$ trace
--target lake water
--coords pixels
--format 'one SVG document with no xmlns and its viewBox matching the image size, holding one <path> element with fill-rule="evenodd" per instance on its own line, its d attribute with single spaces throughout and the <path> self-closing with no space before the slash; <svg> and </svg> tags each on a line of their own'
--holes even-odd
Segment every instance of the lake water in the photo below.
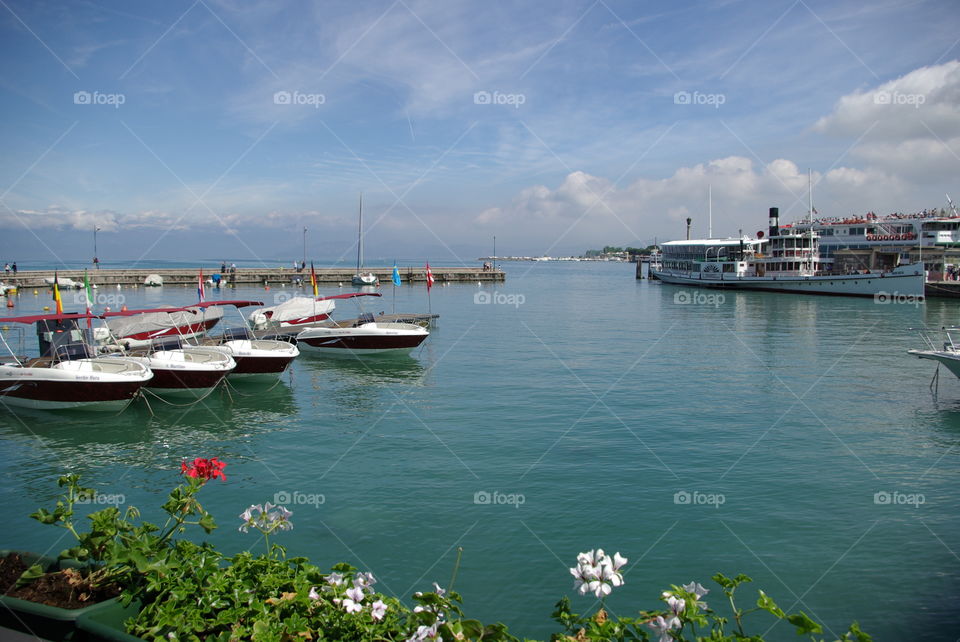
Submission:
<svg viewBox="0 0 960 642">
<path fill-rule="evenodd" d="M 448 584 L 458 545 L 464 553 L 456 583 L 469 617 L 504 621 L 516 635 L 543 638 L 559 628 L 548 619 L 556 600 L 567 594 L 578 613 L 596 607 L 592 598 L 574 595 L 569 570 L 579 552 L 598 547 L 629 557 L 626 581 L 606 602 L 620 616 L 659 607 L 658 594 L 670 584 L 697 580 L 713 590 L 706 601 L 724 609 L 712 574 L 749 574 L 756 582 L 742 589 L 741 605 L 750 607 L 761 587 L 788 611 L 803 610 L 826 626 L 824 637 L 841 634 L 854 618 L 878 640 L 955 640 L 960 632 L 960 447 L 960 381 L 943 370 L 936 397 L 928 387 L 936 365 L 905 354 L 921 344 L 910 327 L 958 322 L 959 303 L 933 299 L 924 306 L 880 304 L 868 299 L 699 291 L 635 280 L 632 265 L 595 263 L 506 263 L 507 282 L 497 287 L 463 284 L 433 287 L 430 305 L 442 318 L 423 348 L 410 358 L 357 362 L 302 355 L 277 387 L 216 394 L 191 409 L 138 405 L 115 417 L 58 413 L 0 412 L 4 546 L 55 552 L 68 545 L 59 532 L 25 517 L 56 497 L 56 475 L 71 469 L 103 493 L 120 493 L 150 517 L 176 482 L 181 459 L 216 455 L 228 461 L 228 483 L 208 484 L 201 497 L 222 526 L 209 538 L 229 551 L 263 548 L 254 535 L 237 533 L 238 515 L 247 505 L 288 495 L 295 529 L 276 538 L 293 554 L 308 556 L 324 567 L 343 560 L 376 574 L 384 591 L 408 599 L 411 592 Z M 427 311 L 424 286 L 386 287 L 371 311 Z M 122 290 L 127 306 L 192 303 L 193 288 Z M 792 628 L 755 615 L 753 631 L 777 640 L 797 640 Z M 36 312 L 50 300 L 45 291 L 20 295 L 16 314 Z M 273 299 L 288 290 L 238 289 L 224 297 Z M 342 318 L 356 316 L 346 301 L 336 312 Z"/>
</svg>

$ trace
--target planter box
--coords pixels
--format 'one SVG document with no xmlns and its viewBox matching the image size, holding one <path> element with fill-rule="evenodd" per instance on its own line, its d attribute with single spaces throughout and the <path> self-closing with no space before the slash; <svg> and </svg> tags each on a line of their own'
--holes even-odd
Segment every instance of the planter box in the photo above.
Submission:
<svg viewBox="0 0 960 642">
<path fill-rule="evenodd" d="M 77 620 L 77 629 L 73 641 L 96 642 L 138 642 L 142 639 L 125 632 L 125 621 L 137 615 L 142 607 L 138 600 L 125 607 L 116 600 L 112 600 L 109 605 L 105 604 L 104 608 L 90 610 Z"/>
<path fill-rule="evenodd" d="M 50 640 L 72 640 L 76 629 L 76 622 L 81 616 L 109 606 L 117 602 L 117 597 L 79 609 L 67 609 L 40 604 L 7 596 L 0 596 L 0 626 L 12 629 Z M 62 568 L 83 566 L 82 564 L 67 561 L 61 562 L 54 558 L 23 551 L 0 550 L 0 556 L 5 556 L 13 551 L 19 554 L 26 565 L 40 564 L 46 572 L 55 571 Z"/>
</svg>

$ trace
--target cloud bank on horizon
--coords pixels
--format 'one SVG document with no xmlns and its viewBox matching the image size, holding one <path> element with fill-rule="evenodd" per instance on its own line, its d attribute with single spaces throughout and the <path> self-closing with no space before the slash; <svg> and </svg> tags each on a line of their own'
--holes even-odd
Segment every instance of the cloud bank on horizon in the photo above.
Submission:
<svg viewBox="0 0 960 642">
<path fill-rule="evenodd" d="M 362 191 L 368 255 L 467 263 L 487 251 L 495 234 L 501 254 L 568 254 L 611 243 L 633 245 L 680 237 L 688 215 L 697 234 L 706 234 L 707 189 L 712 191 L 714 235 L 761 230 L 769 206 L 777 205 L 788 219 L 806 215 L 809 168 L 816 209 L 825 216 L 940 208 L 960 182 L 960 47 L 955 28 L 960 7 L 948 1 L 865 5 L 856 2 L 684 3 L 657 9 L 611 0 L 562 0 L 548 11 L 520 2 L 487 3 L 386 0 L 382 2 L 296 4 L 199 0 L 150 6 L 115 2 L 43 5 L 10 1 L 0 12 L 6 64 L 0 74 L 5 152 L 0 162 L 0 258 L 75 259 L 91 253 L 89 234 L 98 228 L 102 255 L 125 259 L 225 256 L 247 259 L 297 258 L 307 229 L 308 255 L 332 260 L 355 252 L 357 205 Z"/>
</svg>

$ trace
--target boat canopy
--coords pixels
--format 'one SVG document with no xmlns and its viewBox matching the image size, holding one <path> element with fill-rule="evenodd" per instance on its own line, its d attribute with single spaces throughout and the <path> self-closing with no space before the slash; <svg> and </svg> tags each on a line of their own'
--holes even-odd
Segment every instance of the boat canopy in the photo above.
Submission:
<svg viewBox="0 0 960 642">
<path fill-rule="evenodd" d="M 76 313 L 66 313 L 61 315 L 55 314 L 50 314 L 15 317 L 10 317 L 0 318 L 0 323 L 15 323 L 32 324 L 47 321 L 54 321 L 101 318 L 101 315 L 96 314 Z"/>
</svg>

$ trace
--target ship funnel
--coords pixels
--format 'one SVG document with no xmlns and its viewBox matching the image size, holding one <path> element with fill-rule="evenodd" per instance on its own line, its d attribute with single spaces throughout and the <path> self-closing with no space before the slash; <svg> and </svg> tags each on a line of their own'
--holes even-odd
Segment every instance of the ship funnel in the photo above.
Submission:
<svg viewBox="0 0 960 642">
<path fill-rule="evenodd" d="M 769 237 L 779 236 L 779 211 L 777 207 L 771 207 L 769 210 Z"/>
<path fill-rule="evenodd" d="M 691 234 L 691 228 L 692 218 L 687 217 L 686 222 L 686 240 L 690 240 Z"/>
</svg>

